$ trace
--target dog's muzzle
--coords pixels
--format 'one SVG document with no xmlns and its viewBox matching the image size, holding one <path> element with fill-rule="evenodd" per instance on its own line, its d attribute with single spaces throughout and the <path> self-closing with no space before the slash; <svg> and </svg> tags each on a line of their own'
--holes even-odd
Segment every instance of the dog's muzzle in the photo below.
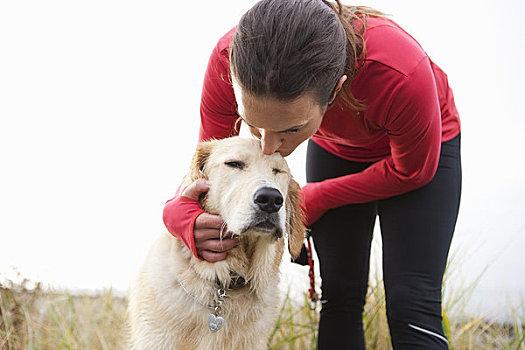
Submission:
<svg viewBox="0 0 525 350">
<path fill-rule="evenodd" d="M 252 221 L 243 231 L 251 229 L 262 232 L 273 233 L 276 238 L 282 237 L 283 233 L 279 221 L 279 210 L 283 207 L 284 199 L 280 191 L 272 187 L 265 186 L 258 189 L 253 196 L 253 202 L 256 208 L 256 211 Z"/>
</svg>

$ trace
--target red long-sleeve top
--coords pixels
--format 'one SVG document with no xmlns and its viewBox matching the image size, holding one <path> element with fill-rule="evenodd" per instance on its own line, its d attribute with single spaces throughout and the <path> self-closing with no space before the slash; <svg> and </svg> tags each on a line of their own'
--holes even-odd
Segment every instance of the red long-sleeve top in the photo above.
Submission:
<svg viewBox="0 0 525 350">
<path fill-rule="evenodd" d="M 367 110 L 357 113 L 337 102 L 325 114 L 322 124 L 311 140 L 333 154 L 349 160 L 377 162 L 363 172 L 321 182 L 309 187 L 311 193 L 316 192 L 321 205 L 327 209 L 351 203 L 365 202 L 389 197 L 413 190 L 429 182 L 435 174 L 439 157 L 441 143 L 453 138 L 460 133 L 460 121 L 446 74 L 433 63 L 416 40 L 390 19 L 369 17 L 367 21 L 367 28 L 364 36 L 367 52 L 366 59 L 351 85 L 351 90 L 355 97 L 367 103 Z M 234 125 L 237 119 L 237 106 L 230 78 L 228 51 L 234 28 L 220 39 L 211 56 L 205 76 L 202 94 L 200 140 L 228 137 L 235 134 Z"/>
<path fill-rule="evenodd" d="M 355 112 L 338 101 L 325 113 L 321 126 L 311 139 L 324 149 L 346 160 L 376 162 L 362 172 L 310 184 L 303 188 L 307 209 L 308 223 L 312 223 L 326 210 L 347 204 L 366 202 L 390 197 L 411 191 L 429 182 L 434 176 L 439 159 L 441 143 L 452 139 L 460 133 L 460 121 L 446 74 L 437 65 L 433 63 L 416 40 L 390 19 L 369 17 L 364 37 L 366 44 L 366 59 L 351 84 L 351 90 L 356 98 L 366 103 L 367 109 L 362 112 Z M 235 126 L 238 116 L 233 88 L 230 82 L 229 47 L 235 28 L 221 38 L 211 54 L 204 80 L 201 104 L 201 123 L 199 139 L 222 138 L 236 135 Z"/>
</svg>

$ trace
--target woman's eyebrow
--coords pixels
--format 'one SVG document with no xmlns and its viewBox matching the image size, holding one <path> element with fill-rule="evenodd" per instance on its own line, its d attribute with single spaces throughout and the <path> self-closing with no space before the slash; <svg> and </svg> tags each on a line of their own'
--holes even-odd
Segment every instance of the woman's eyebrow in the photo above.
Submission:
<svg viewBox="0 0 525 350">
<path fill-rule="evenodd" d="M 302 124 L 300 125 L 294 126 L 282 131 L 277 131 L 280 133 L 284 133 L 292 131 L 296 131 L 301 128 L 301 127 L 305 125 L 306 124 Z"/>
</svg>

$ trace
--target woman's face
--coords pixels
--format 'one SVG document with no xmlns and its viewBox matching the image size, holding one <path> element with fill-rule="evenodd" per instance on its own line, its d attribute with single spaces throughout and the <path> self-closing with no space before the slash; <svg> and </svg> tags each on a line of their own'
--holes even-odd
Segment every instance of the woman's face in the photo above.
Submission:
<svg viewBox="0 0 525 350">
<path fill-rule="evenodd" d="M 238 113 L 248 126 L 252 135 L 260 139 L 262 147 L 263 153 L 268 155 L 278 152 L 283 156 L 287 156 L 293 152 L 297 147 L 301 143 L 312 136 L 318 129 L 321 123 L 327 107 L 320 106 L 310 94 L 304 94 L 292 101 L 281 101 L 274 98 L 262 97 L 258 97 L 248 93 L 244 93 L 239 89 L 235 89 L 236 98 L 238 105 Z"/>
</svg>

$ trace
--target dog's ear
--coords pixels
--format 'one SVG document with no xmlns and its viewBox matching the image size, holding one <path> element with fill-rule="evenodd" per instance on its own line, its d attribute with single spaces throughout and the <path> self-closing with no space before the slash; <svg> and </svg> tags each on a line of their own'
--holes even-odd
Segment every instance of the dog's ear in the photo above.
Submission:
<svg viewBox="0 0 525 350">
<path fill-rule="evenodd" d="M 291 179 L 290 182 L 287 197 L 286 207 L 287 217 L 288 239 L 288 249 L 293 260 L 298 257 L 301 251 L 305 237 L 306 232 L 306 228 L 304 225 L 304 214 L 301 203 L 302 199 L 300 192 L 300 185 L 295 180 Z"/>
<path fill-rule="evenodd" d="M 212 141 L 206 141 L 199 143 L 191 161 L 189 177 L 189 182 L 191 183 L 198 179 L 202 178 L 206 179 L 205 170 L 206 162 L 210 155 L 214 145 L 215 141 L 211 140 Z"/>
</svg>

